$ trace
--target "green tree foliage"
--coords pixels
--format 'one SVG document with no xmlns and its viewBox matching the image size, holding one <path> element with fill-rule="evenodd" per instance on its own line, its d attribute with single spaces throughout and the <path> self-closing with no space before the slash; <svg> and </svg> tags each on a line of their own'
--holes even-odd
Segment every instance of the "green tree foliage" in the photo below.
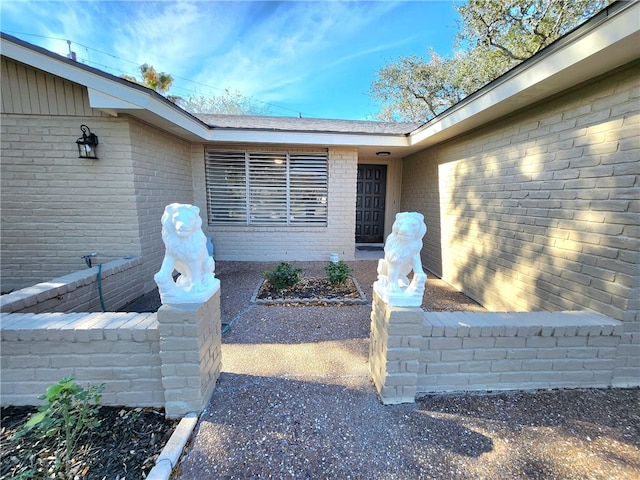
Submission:
<svg viewBox="0 0 640 480">
<path fill-rule="evenodd" d="M 173 78 L 171 75 L 164 72 L 157 72 L 154 67 L 147 64 L 144 64 L 139 67 L 144 84 L 145 85 L 161 94 L 165 94 L 171 86 L 173 82 Z"/>
<path fill-rule="evenodd" d="M 145 64 L 139 66 L 140 78 L 122 74 L 122 78 L 154 90 L 192 114 L 224 114 L 247 115 L 268 115 L 270 111 L 267 105 L 248 97 L 243 96 L 239 91 L 226 89 L 224 95 L 214 96 L 195 95 L 185 99 L 181 97 L 167 94 L 173 83 L 173 76 L 164 72 L 158 72 L 153 65 Z"/>
<path fill-rule="evenodd" d="M 225 88 L 225 94 L 216 96 L 206 96 L 202 95 L 192 96 L 185 100 L 181 99 L 178 103 L 181 107 L 193 114 L 221 114 L 244 115 L 269 115 L 269 107 L 265 104 L 248 97 L 243 96 L 238 90 L 232 91 Z"/>
<path fill-rule="evenodd" d="M 145 63 L 145 64 L 139 66 L 140 78 L 138 78 L 128 75 L 123 75 L 120 77 L 130 81 L 142 85 L 164 95 L 169 90 L 173 82 L 173 78 L 171 75 L 164 72 L 157 72 L 154 67 Z"/>
<path fill-rule="evenodd" d="M 596 0 L 514 0 L 510 1 L 496 0 L 470 0 L 456 8 L 461 16 L 463 28 L 457 35 L 457 40 L 464 43 L 468 39 L 475 40 L 476 45 L 496 48 L 506 57 L 518 63 L 530 57 L 576 26 L 594 15 L 612 1 Z"/>
<path fill-rule="evenodd" d="M 431 50 L 426 57 L 410 56 L 393 61 L 378 71 L 376 80 L 371 85 L 370 94 L 381 106 L 378 119 L 388 121 L 426 121 L 432 118 L 539 51 L 607 6 L 612 0 L 469 0 L 455 7 L 460 15 L 460 27 L 455 41 L 456 53 L 450 57 L 441 57 Z"/>
<path fill-rule="evenodd" d="M 180 97 L 172 96 L 167 94 L 173 82 L 173 78 L 170 74 L 163 72 L 157 72 L 154 66 L 145 63 L 139 66 L 140 78 L 138 78 L 128 75 L 123 75 L 120 77 L 127 80 L 149 88 L 165 96 L 174 103 L 181 99 Z"/>
</svg>

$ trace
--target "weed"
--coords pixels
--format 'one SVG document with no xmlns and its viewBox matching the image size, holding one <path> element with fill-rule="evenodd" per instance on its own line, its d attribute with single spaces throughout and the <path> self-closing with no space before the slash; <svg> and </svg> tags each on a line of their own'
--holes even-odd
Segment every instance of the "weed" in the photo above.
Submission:
<svg viewBox="0 0 640 480">
<path fill-rule="evenodd" d="M 101 394 L 104 389 L 105 385 L 90 386 L 86 389 L 75 383 L 71 375 L 64 378 L 59 382 L 47 388 L 46 393 L 38 398 L 47 401 L 15 434 L 16 439 L 28 434 L 36 435 L 40 438 L 53 437 L 59 441 L 56 453 L 56 462 L 53 469 L 63 474 L 64 478 L 72 478 L 71 473 L 74 454 L 79 441 L 86 432 L 98 426 L 97 416 Z"/>
</svg>

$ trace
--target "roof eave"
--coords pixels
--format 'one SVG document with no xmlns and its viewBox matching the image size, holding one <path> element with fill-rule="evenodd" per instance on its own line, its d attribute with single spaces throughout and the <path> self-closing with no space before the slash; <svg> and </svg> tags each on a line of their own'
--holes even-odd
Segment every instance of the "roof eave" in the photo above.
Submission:
<svg viewBox="0 0 640 480">
<path fill-rule="evenodd" d="M 374 147 L 396 147 L 407 154 L 454 137 L 606 72 L 640 57 L 640 32 L 637 20 L 640 16 L 640 2 L 616 2 L 577 29 L 412 132 L 405 134 L 380 134 L 349 132 L 305 131 L 244 128 L 220 128 L 212 127 L 151 90 L 27 43 L 2 33 L 2 55 L 88 87 L 90 106 L 115 116 L 125 114 L 138 118 L 191 141 Z"/>
<path fill-rule="evenodd" d="M 380 134 L 324 132 L 314 131 L 300 132 L 284 130 L 278 131 L 248 129 L 214 128 L 195 117 L 152 90 L 86 65 L 75 62 L 62 56 L 2 33 L 1 55 L 87 87 L 90 106 L 113 116 L 128 115 L 137 118 L 191 141 L 213 142 L 217 141 L 251 143 L 284 144 L 294 142 L 301 145 L 384 146 L 406 147 L 408 143 L 408 134 Z"/>
<path fill-rule="evenodd" d="M 1 51 L 4 56 L 51 74 L 86 87 L 88 91 L 90 106 L 114 116 L 128 114 L 154 123 L 161 127 L 186 137 L 199 138 L 210 128 L 203 122 L 152 90 L 75 61 L 2 33 Z"/>
<path fill-rule="evenodd" d="M 640 16 L 640 2 L 619 2 L 602 11 L 585 24 L 436 117 L 410 134 L 410 146 L 424 148 L 449 139 L 511 113 L 632 61 L 640 57 L 640 31 L 637 20 Z"/>
<path fill-rule="evenodd" d="M 214 128 L 209 131 L 205 140 L 214 142 L 273 144 L 321 145 L 328 146 L 348 146 L 395 147 L 408 147 L 409 141 L 407 134 L 379 134 L 332 132 L 304 131 L 276 130 L 245 129 L 233 128 Z"/>
</svg>

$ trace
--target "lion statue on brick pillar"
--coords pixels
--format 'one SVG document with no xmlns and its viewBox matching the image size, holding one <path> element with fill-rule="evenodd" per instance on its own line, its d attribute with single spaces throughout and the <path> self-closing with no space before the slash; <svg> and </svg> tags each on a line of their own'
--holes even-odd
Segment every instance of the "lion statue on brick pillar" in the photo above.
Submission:
<svg viewBox="0 0 640 480">
<path fill-rule="evenodd" d="M 379 260 L 378 269 L 378 279 L 374 286 L 379 294 L 386 300 L 393 297 L 398 298 L 404 298 L 397 305 L 408 305 L 419 301 L 418 305 L 421 304 L 424 287 L 427 277 L 423 269 L 420 254 L 423 245 L 422 240 L 427 230 L 422 214 L 415 212 L 402 212 L 397 214 L 392 229 L 392 233 L 387 237 L 384 248 L 384 258 Z M 413 270 L 413 279 L 409 281 L 408 276 Z M 412 296 L 414 300 L 406 300 Z"/>
<path fill-rule="evenodd" d="M 206 238 L 201 228 L 202 224 L 199 208 L 193 205 L 174 203 L 166 206 L 161 219 L 162 229 L 162 238 L 166 249 L 164 258 L 160 269 L 154 277 L 159 289 L 162 303 L 195 303 L 207 301 L 217 289 L 219 282 L 214 275 L 215 263 L 213 257 L 209 255 L 206 243 Z M 174 269 L 179 274 L 174 283 L 173 276 Z"/>
</svg>

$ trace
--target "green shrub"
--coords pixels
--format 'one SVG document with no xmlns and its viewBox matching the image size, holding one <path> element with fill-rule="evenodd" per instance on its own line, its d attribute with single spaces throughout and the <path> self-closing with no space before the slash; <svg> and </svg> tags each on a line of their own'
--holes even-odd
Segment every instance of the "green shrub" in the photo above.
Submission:
<svg viewBox="0 0 640 480">
<path fill-rule="evenodd" d="M 329 262 L 325 268 L 325 272 L 331 284 L 344 284 L 351 274 L 352 270 L 344 261 L 340 260 L 337 263 Z"/>
<path fill-rule="evenodd" d="M 73 382 L 73 375 L 64 378 L 58 383 L 47 388 L 46 393 L 37 398 L 48 401 L 14 434 L 16 439 L 28 434 L 36 435 L 40 438 L 55 437 L 58 441 L 54 469 L 63 473 L 64 478 L 72 478 L 70 474 L 74 454 L 79 441 L 85 433 L 100 425 L 97 416 L 101 395 L 105 385 L 90 386 L 86 389 Z"/>
<path fill-rule="evenodd" d="M 271 285 L 278 290 L 282 291 L 295 285 L 299 281 L 302 270 L 293 267 L 289 263 L 281 262 L 278 266 L 265 272 L 264 276 Z"/>
</svg>

